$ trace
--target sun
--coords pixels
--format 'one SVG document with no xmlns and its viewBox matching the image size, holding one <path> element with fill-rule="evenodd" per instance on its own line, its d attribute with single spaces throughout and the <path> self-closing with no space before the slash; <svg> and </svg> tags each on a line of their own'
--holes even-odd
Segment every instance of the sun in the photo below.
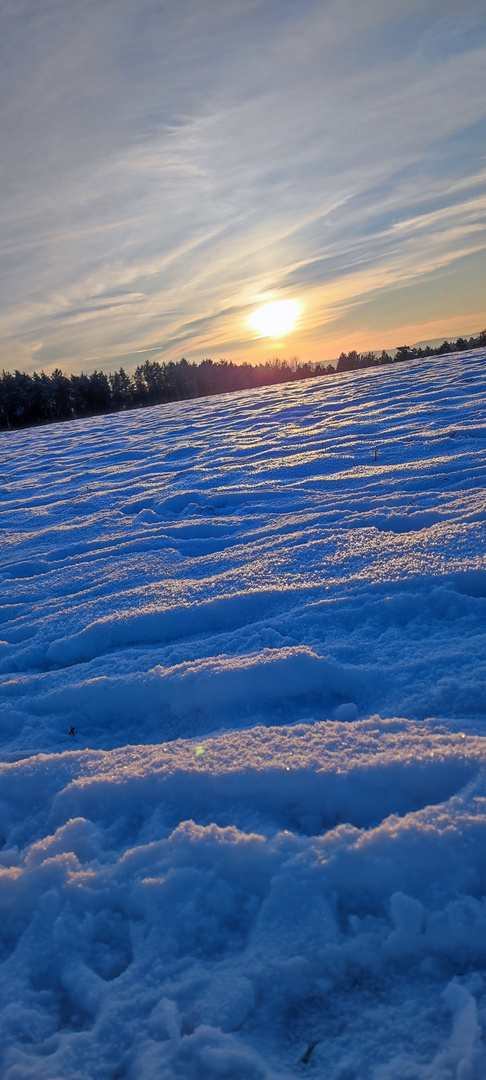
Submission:
<svg viewBox="0 0 486 1080">
<path fill-rule="evenodd" d="M 258 336 L 265 337 L 280 337 L 292 331 L 299 315 L 299 304 L 294 300 L 287 300 L 273 302 L 262 306 L 253 312 L 249 317 L 249 323 L 253 330 L 257 331 Z"/>
</svg>

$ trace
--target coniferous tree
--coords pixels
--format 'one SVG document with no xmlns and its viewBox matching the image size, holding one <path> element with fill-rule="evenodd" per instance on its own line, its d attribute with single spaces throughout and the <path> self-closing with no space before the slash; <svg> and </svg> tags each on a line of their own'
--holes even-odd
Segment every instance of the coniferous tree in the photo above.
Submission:
<svg viewBox="0 0 486 1080">
<path fill-rule="evenodd" d="M 454 344 L 446 340 L 437 348 L 400 346 L 393 357 L 384 350 L 378 355 L 371 351 L 360 354 L 355 350 L 340 355 L 337 365 L 302 364 L 294 357 L 287 361 L 277 358 L 255 365 L 245 362 L 238 364 L 222 359 L 215 363 L 207 357 L 199 365 L 186 361 L 163 363 L 148 359 L 138 366 L 131 378 L 122 368 L 107 376 L 101 371 L 67 377 L 57 368 L 50 376 L 43 373 L 3 372 L 0 378 L 0 428 L 6 429 L 87 416 L 130 408 L 253 388 L 291 381 L 300 380 L 425 357 L 486 347 L 486 329 L 476 337 L 467 338 L 459 337 Z"/>
</svg>

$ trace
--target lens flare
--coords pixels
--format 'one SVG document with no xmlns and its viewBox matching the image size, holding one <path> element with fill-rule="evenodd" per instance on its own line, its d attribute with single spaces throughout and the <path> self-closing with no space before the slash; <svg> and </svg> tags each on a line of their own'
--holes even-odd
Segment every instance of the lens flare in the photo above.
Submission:
<svg viewBox="0 0 486 1080">
<path fill-rule="evenodd" d="M 294 299 L 284 301 L 278 301 L 261 306 L 249 316 L 249 323 L 259 336 L 266 337 L 280 337 L 292 331 L 299 315 L 299 305 Z"/>
</svg>

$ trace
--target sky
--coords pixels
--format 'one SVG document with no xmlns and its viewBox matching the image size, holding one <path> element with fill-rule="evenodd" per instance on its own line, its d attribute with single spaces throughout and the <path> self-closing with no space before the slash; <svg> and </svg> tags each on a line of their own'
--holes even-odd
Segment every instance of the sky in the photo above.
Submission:
<svg viewBox="0 0 486 1080">
<path fill-rule="evenodd" d="M 477 332 L 486 326 L 486 8 L 478 0 L 338 0 L 2 0 L 0 24 L 0 367 L 30 371 L 133 370 L 143 360 L 212 359 L 257 362 L 278 356 L 314 362 L 335 358 L 341 350 L 379 348 Z M 259 335 L 248 319 L 262 304 L 292 300 L 300 312 L 293 330 L 280 338 Z"/>
</svg>

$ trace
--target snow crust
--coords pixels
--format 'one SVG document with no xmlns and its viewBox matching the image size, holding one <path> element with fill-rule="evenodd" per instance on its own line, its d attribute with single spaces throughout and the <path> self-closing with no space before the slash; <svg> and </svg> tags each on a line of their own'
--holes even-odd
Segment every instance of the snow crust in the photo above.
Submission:
<svg viewBox="0 0 486 1080">
<path fill-rule="evenodd" d="M 7 1080 L 173 1080 L 272 1080 L 307 1076 L 339 1080 L 482 1080 L 486 1074 L 486 745 L 484 517 L 486 351 L 465 354 L 1 435 L 0 836 L 0 1075 Z"/>
</svg>

